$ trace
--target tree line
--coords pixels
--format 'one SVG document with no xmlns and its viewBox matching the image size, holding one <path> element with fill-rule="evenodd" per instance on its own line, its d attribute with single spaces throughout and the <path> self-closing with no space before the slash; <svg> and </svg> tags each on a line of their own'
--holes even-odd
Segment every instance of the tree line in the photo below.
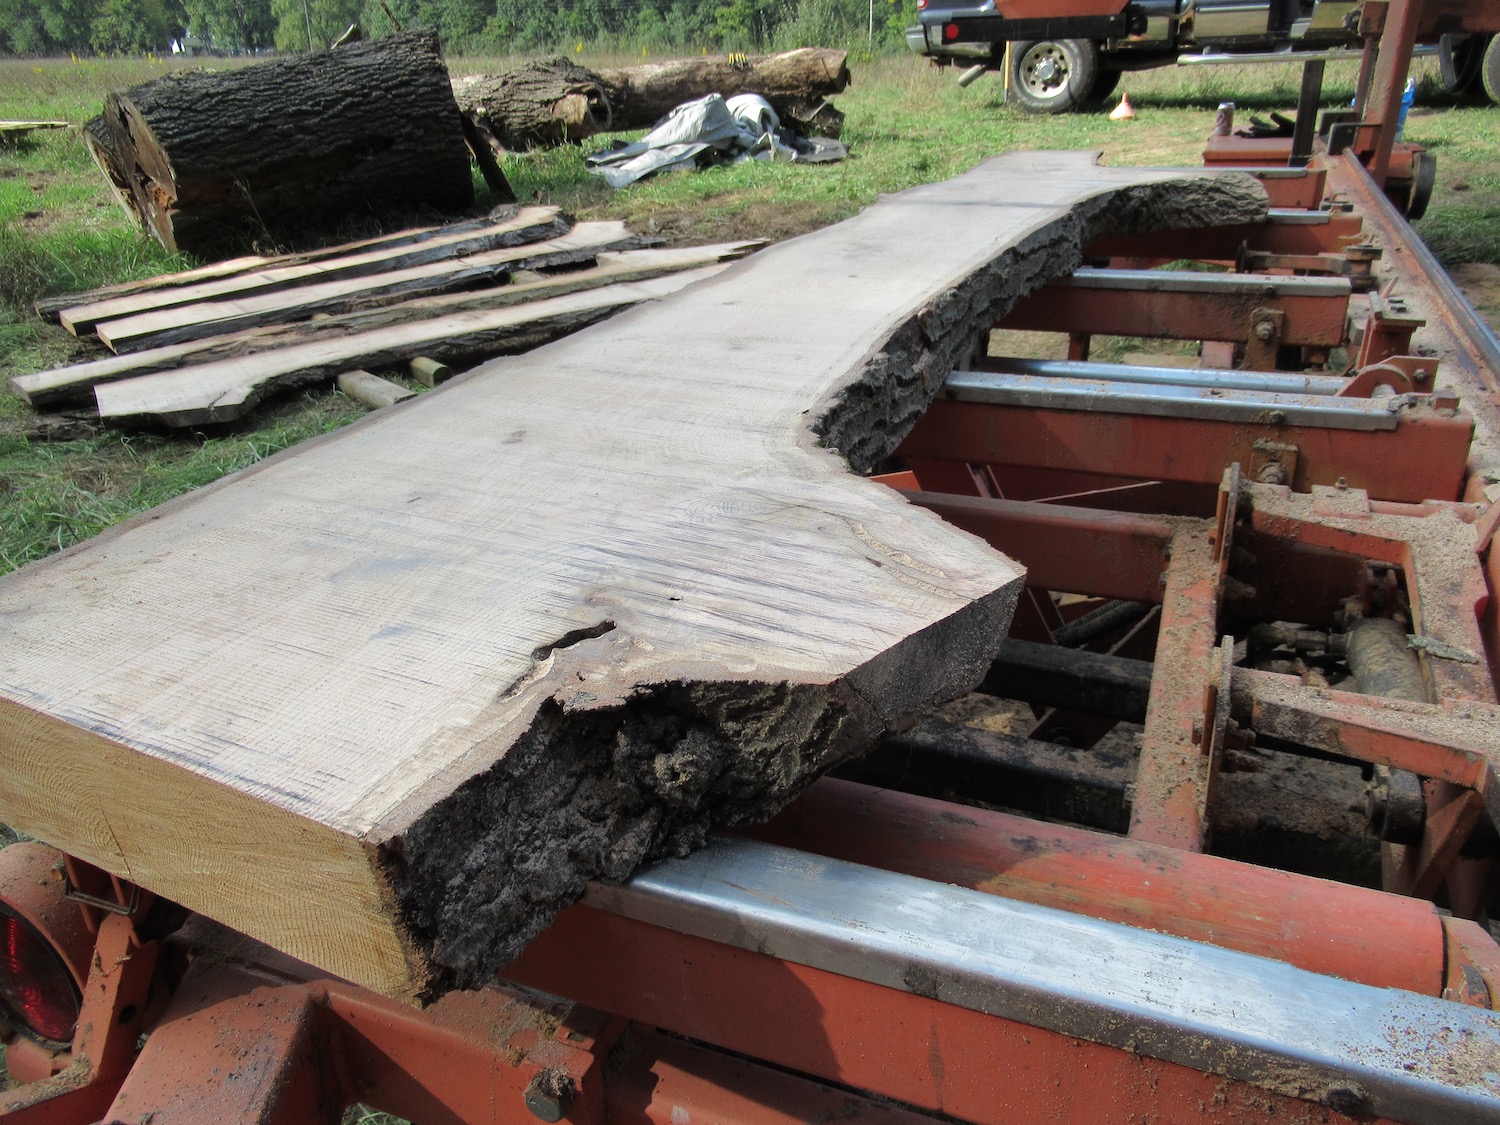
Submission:
<svg viewBox="0 0 1500 1125">
<path fill-rule="evenodd" d="M 396 26 L 436 28 L 450 54 L 638 49 L 650 53 L 713 50 L 763 50 L 800 45 L 869 46 L 877 50 L 899 49 L 902 29 L 915 21 L 915 0 L 0 0 L 0 54 L 21 55 L 169 53 L 173 41 L 226 54 L 325 49 L 356 21 L 368 37 L 385 34 Z"/>
</svg>

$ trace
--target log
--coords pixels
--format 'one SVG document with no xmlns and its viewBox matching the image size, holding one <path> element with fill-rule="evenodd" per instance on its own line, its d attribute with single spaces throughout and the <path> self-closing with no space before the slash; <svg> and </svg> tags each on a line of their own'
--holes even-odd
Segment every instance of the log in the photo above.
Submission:
<svg viewBox="0 0 1500 1125">
<path fill-rule="evenodd" d="M 201 426 L 237 420 L 273 391 L 323 383 L 353 366 L 384 368 L 396 366 L 417 355 L 452 363 L 528 350 L 595 322 L 640 301 L 655 299 L 711 274 L 718 266 L 499 309 L 466 312 L 339 338 L 323 338 L 270 351 L 96 386 L 94 395 L 101 418 L 131 424 Z"/>
<path fill-rule="evenodd" d="M 600 251 L 623 250 L 641 243 L 620 221 L 585 223 L 558 237 L 384 272 L 217 301 L 207 301 L 96 323 L 96 336 L 117 353 L 179 343 L 245 329 L 307 319 L 318 313 L 332 314 L 485 283 L 493 284 L 514 269 L 556 266 L 592 260 Z"/>
<path fill-rule="evenodd" d="M 226 71 L 177 74 L 107 96 L 104 117 L 135 202 L 150 232 L 168 249 L 210 255 L 253 236 L 296 238 L 360 212 L 390 213 L 425 208 L 444 214 L 471 206 L 474 196 L 468 152 L 435 32 L 412 31 L 315 54 L 289 57 Z"/>
<path fill-rule="evenodd" d="M 81 133 L 85 148 L 106 182 L 113 197 L 129 218 L 138 223 L 143 222 L 143 217 L 130 191 L 127 172 L 119 152 L 102 116 L 96 116 L 85 123 Z M 46 316 L 40 299 L 36 306 L 38 313 Z"/>
<path fill-rule="evenodd" d="M 335 382 L 340 392 L 374 409 L 384 408 L 413 397 L 416 393 L 398 384 L 363 370 L 340 373 Z"/>
<path fill-rule="evenodd" d="M 837 137 L 842 114 L 813 122 L 825 99 L 846 89 L 850 81 L 846 51 L 823 48 L 804 48 L 782 53 L 739 60 L 724 55 L 682 59 L 604 71 L 600 76 L 613 114 L 613 128 L 618 131 L 648 128 L 678 105 L 716 92 L 727 98 L 740 93 L 756 93 L 767 99 L 786 123 L 795 125 L 802 131 Z"/>
<path fill-rule="evenodd" d="M 601 253 L 595 266 L 483 290 L 444 294 L 377 308 L 361 310 L 303 324 L 274 326 L 104 358 L 11 378 L 10 387 L 35 408 L 86 401 L 93 407 L 92 389 L 97 385 L 204 362 L 247 356 L 294 344 L 342 337 L 379 328 L 420 322 L 462 310 L 506 307 L 547 296 L 557 296 L 627 281 L 642 280 L 738 257 L 762 246 L 761 242 L 740 242 L 705 246 Z"/>
<path fill-rule="evenodd" d="M 1011 153 L 954 180 L 885 197 L 851 221 L 766 249 L 707 281 L 530 354 L 485 365 L 405 405 L 288 451 L 1 579 L 0 820 L 322 968 L 391 996 L 415 1000 L 487 981 L 594 878 L 623 879 L 646 859 L 696 848 L 714 826 L 767 817 L 825 769 L 866 749 L 883 731 L 980 682 L 1006 632 L 1022 577 L 1012 562 L 889 489 L 856 477 L 890 454 L 979 332 L 1026 292 L 1079 266 L 1086 243 L 1112 231 L 1256 221 L 1267 209 L 1263 190 L 1244 174 L 1097 168 L 1089 154 Z"/>
<path fill-rule="evenodd" d="M 561 56 L 521 61 L 492 75 L 469 75 L 452 81 L 454 99 L 477 133 L 499 151 L 524 150 L 581 140 L 611 129 L 611 108 L 598 76 Z"/>
</svg>

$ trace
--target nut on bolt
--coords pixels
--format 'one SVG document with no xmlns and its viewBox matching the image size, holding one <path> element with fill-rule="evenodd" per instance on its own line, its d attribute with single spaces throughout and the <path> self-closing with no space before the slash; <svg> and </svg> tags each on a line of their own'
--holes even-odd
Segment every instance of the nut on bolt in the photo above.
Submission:
<svg viewBox="0 0 1500 1125">
<path fill-rule="evenodd" d="M 566 1113 L 576 1091 L 573 1077 L 557 1069 L 542 1069 L 532 1077 L 523 1095 L 525 1105 L 535 1117 L 542 1121 L 551 1123 L 561 1121 Z"/>
</svg>

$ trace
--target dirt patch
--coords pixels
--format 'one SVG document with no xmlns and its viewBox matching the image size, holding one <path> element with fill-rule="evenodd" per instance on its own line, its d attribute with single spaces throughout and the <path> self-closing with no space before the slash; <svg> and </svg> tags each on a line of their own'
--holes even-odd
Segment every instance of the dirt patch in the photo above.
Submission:
<svg viewBox="0 0 1500 1125">
<path fill-rule="evenodd" d="M 759 238 L 776 241 L 806 233 L 846 217 L 847 209 L 830 204 L 774 202 L 768 199 L 736 202 L 695 211 L 659 212 L 647 218 L 624 216 L 634 230 L 653 238 L 660 238 L 665 246 L 684 246 Z"/>
</svg>

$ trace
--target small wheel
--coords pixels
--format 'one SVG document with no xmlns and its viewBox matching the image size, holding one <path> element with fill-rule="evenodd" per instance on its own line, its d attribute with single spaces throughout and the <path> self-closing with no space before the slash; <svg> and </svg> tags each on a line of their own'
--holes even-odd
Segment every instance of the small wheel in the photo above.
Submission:
<svg viewBox="0 0 1500 1125">
<path fill-rule="evenodd" d="M 1414 222 L 1423 217 L 1427 209 L 1435 182 L 1437 159 L 1432 153 L 1424 151 L 1416 154 L 1413 169 L 1412 185 L 1405 211 L 1406 219 Z"/>
<path fill-rule="evenodd" d="M 1013 43 L 1011 50 L 1010 91 L 1022 111 L 1040 114 L 1055 114 L 1070 111 L 1087 101 L 1095 88 L 1098 74 L 1098 48 L 1091 40 L 1042 40 Z"/>
<path fill-rule="evenodd" d="M 1121 70 L 1100 65 L 1093 87 L 1087 99 L 1091 103 L 1100 103 L 1109 98 L 1119 86 L 1122 76 Z"/>
<path fill-rule="evenodd" d="M 1500 35 L 1494 35 L 1490 40 L 1484 51 L 1480 73 L 1483 89 L 1493 103 L 1500 105 Z"/>
</svg>

